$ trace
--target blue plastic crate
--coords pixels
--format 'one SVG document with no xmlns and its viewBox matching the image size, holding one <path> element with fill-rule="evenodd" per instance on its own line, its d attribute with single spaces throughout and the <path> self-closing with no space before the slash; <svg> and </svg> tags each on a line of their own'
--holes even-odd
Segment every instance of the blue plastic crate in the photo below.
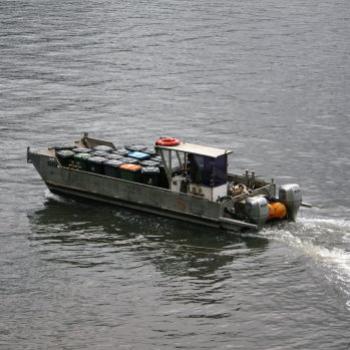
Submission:
<svg viewBox="0 0 350 350">
<path fill-rule="evenodd" d="M 137 151 L 133 151 L 133 152 L 128 153 L 128 157 L 131 157 L 141 161 L 142 160 L 146 160 L 150 158 L 150 155 L 149 154 Z"/>
</svg>

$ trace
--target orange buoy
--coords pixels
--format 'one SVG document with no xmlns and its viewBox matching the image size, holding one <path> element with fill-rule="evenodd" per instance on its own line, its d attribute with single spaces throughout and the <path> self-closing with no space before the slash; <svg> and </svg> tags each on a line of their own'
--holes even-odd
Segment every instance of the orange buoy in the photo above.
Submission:
<svg viewBox="0 0 350 350">
<path fill-rule="evenodd" d="M 164 146 L 168 147 L 172 146 L 176 146 L 180 144 L 180 140 L 176 138 L 172 137 L 162 137 L 158 139 L 155 144 L 159 146 Z"/>
<path fill-rule="evenodd" d="M 268 219 L 282 219 L 286 217 L 287 215 L 287 209 L 285 205 L 283 203 L 279 202 L 271 202 L 273 203 L 268 203 L 269 214 Z"/>
</svg>

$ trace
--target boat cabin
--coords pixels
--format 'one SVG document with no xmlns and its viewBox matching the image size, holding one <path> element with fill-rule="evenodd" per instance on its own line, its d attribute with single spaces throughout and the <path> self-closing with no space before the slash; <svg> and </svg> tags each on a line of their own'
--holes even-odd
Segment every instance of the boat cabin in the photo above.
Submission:
<svg viewBox="0 0 350 350">
<path fill-rule="evenodd" d="M 159 153 L 162 159 L 170 190 L 174 192 L 180 192 L 199 196 L 207 199 L 211 201 L 215 201 L 220 197 L 227 196 L 228 178 L 227 170 L 228 166 L 227 157 L 233 151 L 187 143 L 182 143 L 172 146 L 155 146 L 157 153 Z"/>
</svg>

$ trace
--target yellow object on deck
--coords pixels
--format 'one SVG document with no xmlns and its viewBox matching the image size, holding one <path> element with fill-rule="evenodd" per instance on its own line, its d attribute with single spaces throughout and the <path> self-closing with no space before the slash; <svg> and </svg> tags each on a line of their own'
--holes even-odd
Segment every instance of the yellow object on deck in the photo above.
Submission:
<svg viewBox="0 0 350 350">
<path fill-rule="evenodd" d="M 271 202 L 273 203 L 268 203 L 269 215 L 268 219 L 282 219 L 286 217 L 287 213 L 287 209 L 285 205 L 283 203 L 279 202 Z"/>
</svg>

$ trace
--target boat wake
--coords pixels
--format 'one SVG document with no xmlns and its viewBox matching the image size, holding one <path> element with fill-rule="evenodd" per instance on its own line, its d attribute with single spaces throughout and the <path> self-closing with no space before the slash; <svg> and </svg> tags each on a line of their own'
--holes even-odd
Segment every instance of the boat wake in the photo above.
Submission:
<svg viewBox="0 0 350 350">
<path fill-rule="evenodd" d="M 53 193 L 48 189 L 46 189 L 45 192 L 45 199 L 47 202 L 54 201 L 52 202 L 65 203 L 69 203 L 73 202 L 73 200 L 68 198 L 63 197 Z"/>
<path fill-rule="evenodd" d="M 297 250 L 314 261 L 315 265 L 323 270 L 324 276 L 331 284 L 336 286 L 340 290 L 347 300 L 346 305 L 350 311 L 350 221 L 346 220 L 331 219 L 314 217 L 300 217 L 297 223 L 289 223 L 286 225 L 280 225 L 273 228 L 266 228 L 261 233 L 269 239 L 285 243 L 290 247 Z"/>
</svg>

